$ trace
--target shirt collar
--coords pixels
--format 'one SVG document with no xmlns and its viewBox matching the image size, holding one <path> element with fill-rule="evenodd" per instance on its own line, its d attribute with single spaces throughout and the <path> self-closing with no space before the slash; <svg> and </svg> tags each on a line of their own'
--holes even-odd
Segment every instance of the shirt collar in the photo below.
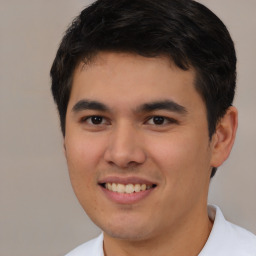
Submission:
<svg viewBox="0 0 256 256">
<path fill-rule="evenodd" d="M 213 226 L 210 234 L 206 243 L 204 247 L 198 256 L 207 256 L 222 255 L 221 252 L 226 251 L 231 245 L 229 240 L 228 237 L 230 237 L 230 227 L 229 222 L 226 221 L 220 209 L 220 208 L 215 205 L 208 205 L 208 214 L 209 218 L 213 221 Z"/>
</svg>

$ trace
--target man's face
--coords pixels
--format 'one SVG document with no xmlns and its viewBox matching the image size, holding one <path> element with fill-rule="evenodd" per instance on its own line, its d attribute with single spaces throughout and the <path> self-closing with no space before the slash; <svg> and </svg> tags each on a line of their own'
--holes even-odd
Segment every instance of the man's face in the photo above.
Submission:
<svg viewBox="0 0 256 256">
<path fill-rule="evenodd" d="M 68 106 L 66 120 L 66 133 L 64 141 L 67 161 L 72 185 L 79 201 L 91 219 L 108 235 L 119 238 L 134 240 L 142 240 L 173 231 L 188 221 L 192 221 L 205 214 L 210 173 L 211 171 L 212 143 L 209 138 L 205 104 L 194 86 L 195 75 L 193 70 L 183 71 L 177 68 L 166 57 L 152 58 L 146 58 L 138 55 L 115 53 L 99 53 L 93 62 L 87 65 L 81 64 L 75 71 L 71 94 Z"/>
</svg>

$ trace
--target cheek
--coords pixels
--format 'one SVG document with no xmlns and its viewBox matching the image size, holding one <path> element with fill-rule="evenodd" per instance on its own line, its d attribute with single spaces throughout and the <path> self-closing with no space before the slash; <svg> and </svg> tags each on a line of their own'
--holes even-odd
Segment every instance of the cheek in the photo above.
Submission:
<svg viewBox="0 0 256 256">
<path fill-rule="evenodd" d="M 166 214 L 168 216 L 173 213 L 182 211 L 180 209 L 190 209 L 195 203 L 205 199 L 208 189 L 209 176 L 207 169 L 209 166 L 208 145 L 204 140 L 199 141 L 199 138 L 176 134 L 176 135 L 165 140 L 158 140 L 153 143 L 154 147 L 151 151 L 152 158 L 155 164 L 161 173 L 164 183 L 161 189 L 162 198 L 159 201 L 159 205 L 170 205 Z"/>
<path fill-rule="evenodd" d="M 184 134 L 174 134 L 166 138 L 159 138 L 151 143 L 155 146 L 151 150 L 150 154 L 152 157 L 154 162 L 159 166 L 161 171 L 164 172 L 164 176 L 173 180 L 177 182 L 181 182 L 185 179 L 196 177 L 198 177 L 200 172 L 205 172 L 209 164 L 209 157 L 208 140 L 195 134 L 194 136 L 188 135 Z"/>
<path fill-rule="evenodd" d="M 92 136 L 85 136 L 80 134 L 79 136 L 70 136 L 65 138 L 66 156 L 68 167 L 70 179 L 73 189 L 80 203 L 86 212 L 90 215 L 90 211 L 94 211 L 97 205 L 97 197 L 95 194 L 95 189 L 97 185 L 97 177 L 98 173 L 97 171 L 100 159 L 101 159 L 102 143 L 98 143 Z"/>
<path fill-rule="evenodd" d="M 67 137 L 65 140 L 66 151 L 66 155 L 70 177 L 72 183 L 81 183 L 85 182 L 85 183 L 89 184 L 95 180 L 95 170 L 102 156 L 103 148 L 102 141 L 95 139 L 91 136 L 80 135 L 80 136 Z"/>
</svg>

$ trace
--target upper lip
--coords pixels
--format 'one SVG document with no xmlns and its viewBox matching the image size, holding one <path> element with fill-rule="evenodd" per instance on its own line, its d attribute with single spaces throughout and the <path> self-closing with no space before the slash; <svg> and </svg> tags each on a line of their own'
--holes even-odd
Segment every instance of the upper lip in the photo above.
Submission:
<svg viewBox="0 0 256 256">
<path fill-rule="evenodd" d="M 114 176 L 107 176 L 109 177 L 102 178 L 97 182 L 100 184 L 108 183 L 112 183 L 125 184 L 123 185 L 130 184 L 140 184 L 153 185 L 157 185 L 156 183 L 144 178 L 133 176 L 126 177 Z"/>
</svg>

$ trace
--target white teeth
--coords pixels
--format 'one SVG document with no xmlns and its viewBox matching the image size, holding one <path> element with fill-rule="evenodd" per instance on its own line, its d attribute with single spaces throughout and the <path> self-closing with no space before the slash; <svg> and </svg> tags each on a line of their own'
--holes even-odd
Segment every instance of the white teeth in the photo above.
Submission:
<svg viewBox="0 0 256 256">
<path fill-rule="evenodd" d="M 133 193 L 134 191 L 134 185 L 133 184 L 129 184 L 125 186 L 125 192 L 128 193 Z M 119 192 L 119 191 L 118 190 L 118 192 Z"/>
<path fill-rule="evenodd" d="M 153 187 L 153 185 L 139 184 L 126 184 L 128 185 L 113 183 L 106 183 L 105 186 L 105 188 L 111 191 L 119 193 L 128 193 L 128 194 L 136 192 L 144 191 Z"/>
<path fill-rule="evenodd" d="M 114 183 L 113 182 L 111 190 L 115 192 L 117 192 L 117 185 Z"/>
<path fill-rule="evenodd" d="M 146 184 L 142 184 L 141 189 L 143 191 L 145 191 L 147 188 Z"/>
<path fill-rule="evenodd" d="M 117 187 L 117 192 L 122 193 L 124 193 L 126 190 L 125 185 L 121 184 L 118 184 Z"/>
<path fill-rule="evenodd" d="M 139 192 L 141 189 L 141 188 L 140 184 L 135 184 L 134 189 L 135 192 Z"/>
</svg>

